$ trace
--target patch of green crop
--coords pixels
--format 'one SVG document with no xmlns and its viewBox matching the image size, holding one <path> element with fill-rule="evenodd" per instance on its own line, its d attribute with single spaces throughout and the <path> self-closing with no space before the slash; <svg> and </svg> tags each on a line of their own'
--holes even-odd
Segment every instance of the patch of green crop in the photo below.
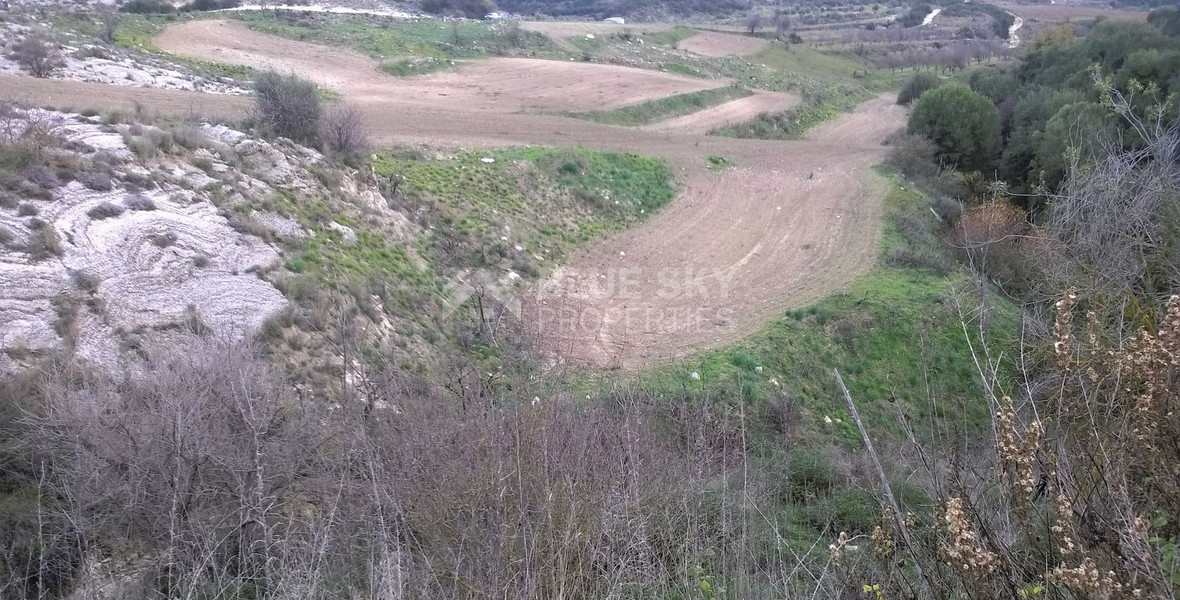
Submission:
<svg viewBox="0 0 1180 600">
<path fill-rule="evenodd" d="M 726 86 L 705 90 L 675 95 L 648 101 L 640 104 L 607 111 L 601 111 L 571 114 L 570 116 L 597 122 L 628 126 L 635 126 L 653 123 L 689 114 L 733 100 L 751 95 L 749 90 L 736 86 Z"/>
</svg>

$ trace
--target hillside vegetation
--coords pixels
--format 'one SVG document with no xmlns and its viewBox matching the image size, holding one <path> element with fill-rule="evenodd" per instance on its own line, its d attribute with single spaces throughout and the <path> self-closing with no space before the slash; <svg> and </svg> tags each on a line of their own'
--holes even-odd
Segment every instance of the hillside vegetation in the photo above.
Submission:
<svg viewBox="0 0 1180 600">
<path fill-rule="evenodd" d="M 433 21 L 372 26 L 358 17 L 247 15 L 252 28 L 364 50 L 398 75 L 415 75 L 462 58 L 501 53 L 608 62 L 736 81 L 741 86 L 671 97 L 588 117 L 627 126 L 699 108 L 750 89 L 797 92 L 805 105 L 721 133 L 762 138 L 789 138 L 863 97 L 907 82 L 898 101 L 913 105 L 908 128 L 888 138 L 888 163 L 877 168 L 884 230 L 873 268 L 823 300 L 782 312 L 749 337 L 632 372 L 578 369 L 530 338 L 519 296 L 595 238 L 643 223 L 674 200 L 680 163 L 577 146 L 458 149 L 374 146 L 354 106 L 331 102 L 297 74 L 254 73 L 254 109 L 247 122 L 213 123 L 107 111 L 52 111 L 13 105 L 0 110 L 0 277 L 12 275 L 0 294 L 43 343 L 32 349 L 6 336 L 0 384 L 0 599 L 572 598 L 719 599 L 767 598 L 1173 600 L 1179 595 L 1180 435 L 1180 161 L 1176 43 L 1166 11 L 1141 24 L 1112 21 L 1041 28 L 1012 63 L 885 72 L 856 50 L 775 42 L 754 56 L 708 58 L 677 51 L 684 28 L 649 36 L 622 32 L 562 43 L 514 35 L 511 24 Z M 248 310 L 256 335 L 206 315 L 200 301 Z M 701 154 L 718 179 L 743 173 L 722 156 Z M 119 298 L 156 278 L 170 278 L 137 301 Z M 147 32 L 163 19 L 138 17 L 121 32 Z M 797 144 L 765 143 L 766 152 L 785 152 Z M 116 369 L 93 357 L 121 356 Z M 162 319 L 137 330 L 130 319 Z"/>
</svg>

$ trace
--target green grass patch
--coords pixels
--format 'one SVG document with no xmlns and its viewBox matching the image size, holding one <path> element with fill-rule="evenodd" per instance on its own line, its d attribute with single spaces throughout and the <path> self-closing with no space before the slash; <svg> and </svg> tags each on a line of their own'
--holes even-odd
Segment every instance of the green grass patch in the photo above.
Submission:
<svg viewBox="0 0 1180 600">
<path fill-rule="evenodd" d="M 607 401 L 629 386 L 639 387 L 639 395 L 660 398 L 669 403 L 704 405 L 716 413 L 717 436 L 748 434 L 748 459 L 773 482 L 756 521 L 773 519 L 775 543 L 805 549 L 820 535 L 842 532 L 867 535 L 880 520 L 880 498 L 849 465 L 863 444 L 832 371 L 839 369 L 872 436 L 886 449 L 908 438 L 907 426 L 921 441 L 954 445 L 988 430 L 988 408 L 970 348 L 981 349 L 980 324 L 968 308 L 968 325 L 961 324 L 958 302 L 974 307 L 974 285 L 969 274 L 955 263 L 939 238 L 941 225 L 929 211 L 930 199 L 890 176 L 890 188 L 884 200 L 886 214 L 878 266 L 842 291 L 810 306 L 790 311 L 742 342 L 683 359 L 636 376 L 586 375 L 569 386 Z M 991 293 L 986 324 L 990 358 L 999 364 L 1001 385 L 1015 381 L 1019 310 L 1004 298 Z M 919 484 L 895 480 L 892 487 L 903 509 L 924 519 L 933 512 L 932 500 Z M 939 253 L 949 261 L 940 268 L 896 265 L 893 258 L 899 251 Z"/>
<path fill-rule="evenodd" d="M 824 122 L 835 119 L 841 114 L 852 110 L 861 103 L 872 98 L 874 94 L 867 90 L 856 88 L 836 88 L 818 97 L 809 99 L 799 105 L 778 113 L 768 113 L 746 122 L 713 130 L 711 135 L 739 138 L 772 140 L 797 139 L 809 129 Z"/>
<path fill-rule="evenodd" d="M 253 30 L 291 39 L 350 48 L 378 59 L 398 61 L 412 57 L 443 59 L 466 58 L 494 55 L 533 54 L 555 49 L 552 42 L 543 35 L 521 29 L 518 23 L 507 21 L 446 21 L 439 19 L 417 19 L 405 20 L 368 16 L 355 16 L 323 14 L 255 12 L 233 13 L 232 17 L 242 20 Z"/>
<path fill-rule="evenodd" d="M 710 169 L 720 171 L 728 168 L 733 165 L 732 161 L 725 157 L 717 155 L 708 155 L 707 160 Z"/>
<path fill-rule="evenodd" d="M 729 128 L 719 132 L 723 135 L 777 139 L 794 137 L 818 123 L 831 119 L 882 92 L 896 89 L 907 74 L 877 68 L 864 58 L 849 50 L 790 45 L 775 41 L 752 56 L 707 57 L 672 51 L 651 42 L 653 35 L 643 36 L 644 43 L 640 44 L 637 37 L 623 33 L 597 36 L 593 39 L 575 38 L 571 40 L 581 51 L 581 59 L 602 63 L 625 64 L 664 71 L 690 77 L 733 80 L 735 86 L 753 90 L 762 90 L 798 94 L 805 102 L 786 114 L 769 115 L 748 127 Z M 613 114 L 601 118 L 612 119 Z"/>
<path fill-rule="evenodd" d="M 379 175 L 400 177 L 403 199 L 433 230 L 428 249 L 446 264 L 454 266 L 507 265 L 526 276 L 538 276 L 574 248 L 607 231 L 614 231 L 640 222 L 667 204 L 676 193 L 670 168 L 661 160 L 630 154 L 599 152 L 579 147 L 566 149 L 532 148 L 473 152 L 441 160 L 406 159 L 390 155 L 377 158 L 373 164 Z"/>
<path fill-rule="evenodd" d="M 592 121 L 627 126 L 636 126 L 649 124 L 689 114 L 733 100 L 751 95 L 750 90 L 737 86 L 722 87 L 660 98 L 635 105 L 609 111 L 601 111 L 571 114 L 570 116 Z"/>
<path fill-rule="evenodd" d="M 668 72 L 688 77 L 703 78 L 707 78 L 708 76 L 700 70 L 688 65 L 676 62 L 663 64 L 663 69 Z"/>
<path fill-rule="evenodd" d="M 312 275 L 328 283 L 352 280 L 385 280 L 394 279 L 415 286 L 435 287 L 435 281 L 431 272 L 416 265 L 404 246 L 393 244 L 380 232 L 368 228 L 348 216 L 332 210 L 327 203 L 321 200 L 297 197 L 284 191 L 273 199 L 280 212 L 293 218 L 315 234 L 301 242 L 300 247 L 286 262 L 287 268 L 295 273 Z M 330 225 L 334 222 L 352 228 L 356 234 L 356 243 L 345 243 L 343 233 Z"/>
<path fill-rule="evenodd" d="M 961 323 L 957 302 L 974 302 L 971 276 L 951 262 L 942 270 L 918 266 L 896 266 L 891 259 L 899 250 L 940 252 L 949 257 L 949 251 L 939 245 L 937 220 L 930 214 L 928 197 L 893 181 L 885 202 L 887 216 L 878 266 L 844 290 L 811 306 L 793 310 L 739 344 L 707 352 L 641 375 L 637 383 L 660 394 L 725 403 L 750 402 L 752 411 L 784 397 L 799 405 L 802 417 L 797 426 L 804 444 L 858 447 L 861 441 L 832 373 L 839 368 L 873 434 L 901 439 L 902 415 L 919 436 L 929 439 L 936 432 L 980 432 L 988 423 L 988 410 L 968 341 L 979 349 L 979 322 Z M 1018 309 L 993 293 L 986 328 L 993 359 L 1015 357 Z M 1011 376 L 1016 370 L 1007 360 L 1001 360 L 1002 376 Z M 691 372 L 699 373 L 700 380 L 689 377 Z"/>
<path fill-rule="evenodd" d="M 435 58 L 427 58 L 406 58 L 382 63 L 380 68 L 385 73 L 399 77 L 403 77 L 427 74 L 451 68 L 457 64 L 449 59 Z"/>
<path fill-rule="evenodd" d="M 677 25 L 671 29 L 664 31 L 644 34 L 643 38 L 645 43 L 669 46 L 675 46 L 681 41 L 699 34 L 697 30 L 684 25 Z"/>
</svg>

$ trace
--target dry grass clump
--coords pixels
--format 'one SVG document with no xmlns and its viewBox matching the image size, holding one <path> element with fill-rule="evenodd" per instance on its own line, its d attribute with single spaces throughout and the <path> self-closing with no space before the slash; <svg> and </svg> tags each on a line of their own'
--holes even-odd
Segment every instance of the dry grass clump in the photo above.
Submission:
<svg viewBox="0 0 1180 600">
<path fill-rule="evenodd" d="M 71 523 L 63 552 L 82 561 L 118 559 L 105 545 L 81 545 L 81 540 L 119 540 L 140 549 L 142 579 L 173 597 L 215 588 L 260 598 L 317 597 L 353 594 L 382 598 L 611 597 L 636 589 L 675 595 L 689 594 L 724 570 L 736 578 L 731 585 L 777 586 L 780 566 L 760 566 L 748 556 L 754 542 L 742 496 L 758 497 L 735 478 L 743 445 L 737 413 L 719 420 L 717 409 L 662 406 L 640 395 L 620 395 L 617 404 L 572 404 L 547 397 L 511 398 L 489 383 L 465 385 L 461 397 L 438 397 L 426 388 L 405 385 L 395 370 L 332 406 L 297 396 L 276 372 L 242 347 L 224 345 L 206 331 L 204 339 L 189 338 L 173 357 L 158 360 L 152 376 L 131 382 L 91 378 L 79 382 L 51 375 L 28 442 L 52 461 L 41 486 L 64 500 L 55 506 L 53 523 Z M 12 589 L 33 590 L 37 581 L 13 570 Z M 101 569 L 87 576 L 91 586 L 114 580 Z M 36 565 L 68 578 L 61 565 Z M 679 433 L 670 437 L 659 431 L 669 426 Z"/>
<path fill-rule="evenodd" d="M 87 215 L 94 220 L 100 220 L 117 217 L 123 214 L 125 211 L 124 207 L 105 201 L 87 211 Z"/>
</svg>

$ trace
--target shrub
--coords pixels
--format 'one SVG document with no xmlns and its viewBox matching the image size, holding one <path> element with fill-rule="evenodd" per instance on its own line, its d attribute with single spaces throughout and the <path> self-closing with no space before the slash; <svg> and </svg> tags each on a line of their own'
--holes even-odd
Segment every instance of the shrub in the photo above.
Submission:
<svg viewBox="0 0 1180 600">
<path fill-rule="evenodd" d="M 156 210 L 157 207 L 153 200 L 142 194 L 132 194 L 124 199 L 123 204 L 129 209 L 137 211 L 149 211 Z"/>
<path fill-rule="evenodd" d="M 423 0 L 421 6 L 423 11 L 435 15 L 465 17 L 475 19 L 480 19 L 494 10 L 494 6 L 490 0 Z"/>
<path fill-rule="evenodd" d="M 937 176 L 939 169 L 936 159 L 936 148 L 929 140 L 922 136 L 913 134 L 901 133 L 889 138 L 888 143 L 892 148 L 886 156 L 886 164 L 896 169 L 908 178 Z"/>
<path fill-rule="evenodd" d="M 0 145 L 0 170 L 14 172 L 24 170 L 34 164 L 38 159 L 39 154 L 37 148 L 32 144 L 25 142 L 18 142 L 9 144 Z"/>
<path fill-rule="evenodd" d="M 854 488 L 847 488 L 834 493 L 830 498 L 823 502 L 810 504 L 804 508 L 805 519 L 818 531 L 830 526 L 835 531 L 844 531 L 850 534 L 868 534 L 880 521 L 879 502 L 868 492 Z"/>
<path fill-rule="evenodd" d="M 324 151 L 346 159 L 356 159 L 368 152 L 370 145 L 368 133 L 361 114 L 355 107 L 346 105 L 330 108 L 323 116 L 323 139 Z"/>
<path fill-rule="evenodd" d="M 168 14 L 177 11 L 171 3 L 160 0 L 131 0 L 119 8 L 121 12 L 136 14 Z"/>
<path fill-rule="evenodd" d="M 925 92 L 938 87 L 942 84 L 941 80 L 932 74 L 924 73 L 916 73 L 906 80 L 898 94 L 897 104 L 902 105 L 908 105 L 915 101 Z"/>
<path fill-rule="evenodd" d="M 214 163 L 210 158 L 202 157 L 193 159 L 191 165 L 208 174 L 213 175 Z"/>
<path fill-rule="evenodd" d="M 173 145 L 173 139 L 170 133 L 153 129 L 144 130 L 136 126 L 123 136 L 127 145 L 140 158 L 149 158 L 154 156 L 160 151 L 167 152 L 171 150 Z M 135 133 L 137 130 L 140 134 Z"/>
<path fill-rule="evenodd" d="M 160 248 L 166 248 L 174 244 L 178 239 L 175 233 L 170 232 L 162 234 L 153 234 L 149 235 L 149 240 L 155 245 Z"/>
<path fill-rule="evenodd" d="M 115 41 L 115 34 L 121 21 L 119 16 L 112 7 L 99 11 L 99 24 L 101 27 L 101 38 L 107 43 L 112 45 Z"/>
<path fill-rule="evenodd" d="M 174 142 L 184 148 L 191 150 L 195 150 L 204 146 L 207 140 L 199 128 L 193 125 L 188 124 L 176 125 L 169 130 Z"/>
<path fill-rule="evenodd" d="M 99 220 L 116 217 L 124 213 L 124 208 L 120 206 L 105 201 L 90 209 L 87 214 L 92 220 Z"/>
<path fill-rule="evenodd" d="M 184 322 L 185 328 L 191 333 L 198 336 L 206 336 L 214 332 L 211 327 L 204 322 L 202 315 L 198 307 L 193 304 L 189 304 L 186 308 Z"/>
<path fill-rule="evenodd" d="M 113 183 L 111 178 L 108 174 L 100 172 L 87 172 L 79 175 L 78 180 L 82 185 L 91 190 L 105 192 L 113 189 Z"/>
<path fill-rule="evenodd" d="M 26 178 L 32 183 L 43 189 L 47 190 L 54 189 L 60 186 L 61 184 L 57 177 L 46 167 L 42 165 L 37 165 L 28 169 L 25 174 Z"/>
<path fill-rule="evenodd" d="M 934 248 L 922 247 L 916 249 L 904 248 L 896 248 L 887 259 L 890 265 L 899 267 L 908 268 L 926 269 L 938 274 L 945 274 L 954 266 L 954 262 L 946 253 Z"/>
<path fill-rule="evenodd" d="M 319 133 L 322 108 L 318 88 L 314 83 L 293 75 L 281 75 L 273 71 L 267 71 L 260 74 L 254 82 L 257 99 L 257 108 L 261 122 L 267 126 L 272 133 L 303 143 L 314 143 Z"/>
<path fill-rule="evenodd" d="M 73 283 L 80 289 L 88 293 L 92 294 L 96 293 L 101 284 L 101 280 L 98 276 L 82 271 L 75 271 L 72 275 Z"/>
<path fill-rule="evenodd" d="M 240 6 L 239 0 L 193 0 L 181 6 L 179 10 L 183 12 L 220 10 L 224 9 L 233 8 Z"/>
<path fill-rule="evenodd" d="M 59 257 L 63 254 L 63 250 L 60 239 L 53 227 L 42 224 L 42 226 L 36 229 L 34 234 L 30 240 L 26 249 L 32 260 L 36 262 L 47 259 L 51 256 Z"/>
<path fill-rule="evenodd" d="M 16 45 L 12 57 L 24 69 L 31 75 L 38 78 L 46 78 L 51 76 L 66 65 L 64 59 L 54 46 L 35 37 L 29 36 Z"/>
<path fill-rule="evenodd" d="M 789 471 L 789 483 L 791 500 L 800 501 L 825 497 L 842 483 L 841 476 L 827 455 L 820 451 L 800 449 L 792 451 L 787 455 L 787 467 Z"/>
<path fill-rule="evenodd" d="M 28 203 L 22 203 L 18 208 L 18 216 L 37 216 L 39 213 L 39 211 L 35 205 Z"/>
<path fill-rule="evenodd" d="M 72 56 L 77 59 L 82 60 L 89 58 L 95 58 L 108 60 L 111 59 L 110 53 L 104 48 L 100 46 L 85 46 L 73 52 Z M 92 115 L 87 115 L 84 110 L 81 116 L 94 116 Z"/>
</svg>

